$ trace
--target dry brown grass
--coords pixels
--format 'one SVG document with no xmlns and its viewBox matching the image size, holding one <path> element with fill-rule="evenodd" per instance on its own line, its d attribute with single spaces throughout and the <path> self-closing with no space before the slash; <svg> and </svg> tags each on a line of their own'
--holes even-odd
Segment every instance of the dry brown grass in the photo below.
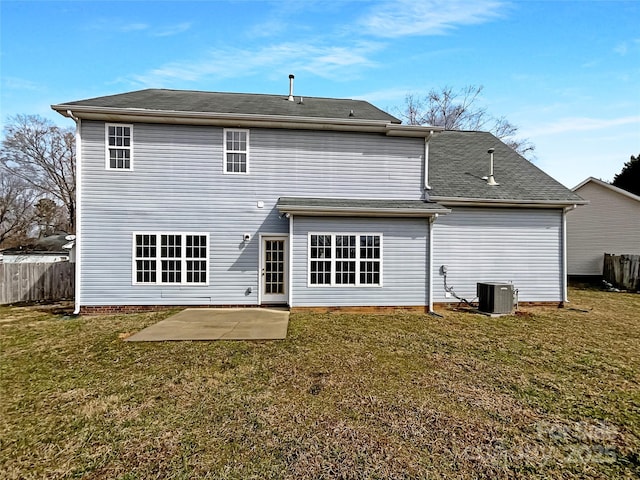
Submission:
<svg viewBox="0 0 640 480">
<path fill-rule="evenodd" d="M 533 308 L 520 315 L 496 318 L 457 312 L 444 312 L 445 319 L 407 313 L 394 315 L 292 314 L 287 340 L 271 342 L 208 342 L 126 343 L 123 337 L 165 317 L 167 313 L 71 318 L 27 308 L 18 311 L 0 307 L 0 318 L 13 318 L 0 324 L 2 388 L 0 478 L 364 478 L 638 478 L 640 469 L 640 295 L 606 293 L 593 290 L 571 290 L 571 309 Z"/>
</svg>

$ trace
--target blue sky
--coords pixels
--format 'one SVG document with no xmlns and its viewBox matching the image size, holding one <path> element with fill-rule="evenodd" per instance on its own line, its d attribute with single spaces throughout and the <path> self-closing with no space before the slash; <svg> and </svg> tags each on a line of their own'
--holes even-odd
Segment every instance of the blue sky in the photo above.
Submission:
<svg viewBox="0 0 640 480">
<path fill-rule="evenodd" d="M 160 88 L 288 94 L 288 74 L 295 73 L 295 95 L 364 99 L 396 115 L 408 92 L 420 96 L 432 88 L 484 85 L 479 104 L 494 116 L 504 116 L 520 128 L 520 134 L 536 145 L 536 164 L 570 188 L 589 176 L 611 180 L 631 155 L 640 151 L 640 1 L 503 1 L 499 0 L 273 1 L 66 1 L 1 1 L 0 85 L 1 122 L 18 113 L 43 115 L 66 127 L 72 124 L 49 109 L 51 104 L 146 88 Z"/>
</svg>

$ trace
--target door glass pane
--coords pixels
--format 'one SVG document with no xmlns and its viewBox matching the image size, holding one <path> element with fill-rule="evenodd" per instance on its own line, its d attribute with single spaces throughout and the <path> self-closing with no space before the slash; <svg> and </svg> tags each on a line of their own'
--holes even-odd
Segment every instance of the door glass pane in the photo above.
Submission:
<svg viewBox="0 0 640 480">
<path fill-rule="evenodd" d="M 285 294 L 284 276 L 285 270 L 285 264 L 284 260 L 285 256 L 285 240 L 265 240 L 265 264 L 264 266 L 266 274 L 264 277 L 264 284 L 265 294 Z"/>
</svg>

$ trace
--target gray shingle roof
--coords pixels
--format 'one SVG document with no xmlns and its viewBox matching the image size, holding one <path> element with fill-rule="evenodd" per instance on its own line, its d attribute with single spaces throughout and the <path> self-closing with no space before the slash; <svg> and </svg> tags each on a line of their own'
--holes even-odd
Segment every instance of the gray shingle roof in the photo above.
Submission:
<svg viewBox="0 0 640 480">
<path fill-rule="evenodd" d="M 143 90 L 64 103 L 59 105 L 91 107 L 146 110 L 159 111 L 254 115 L 268 115 L 336 119 L 375 120 L 400 124 L 399 120 L 369 103 L 361 100 L 304 97 L 301 104 L 301 97 L 295 96 L 295 101 L 289 101 L 287 95 L 248 94 L 158 89 Z M 354 115 L 349 117 L 352 110 Z"/>
<path fill-rule="evenodd" d="M 427 202 L 420 200 L 359 199 L 316 198 L 296 197 L 280 197 L 276 206 L 280 212 L 304 213 L 309 214 L 317 213 L 341 215 L 419 216 L 429 216 L 435 213 L 448 213 L 450 210 L 435 202 Z"/>
<path fill-rule="evenodd" d="M 548 175 L 491 134 L 487 132 L 457 131 L 445 131 L 435 135 L 430 141 L 429 154 L 429 182 L 432 189 L 429 193 L 430 197 L 436 197 L 440 202 L 442 198 L 463 198 L 488 200 L 546 202 L 584 203 L 580 197 Z M 487 152 L 489 148 L 495 148 L 494 159 L 494 177 L 499 186 L 490 186 L 481 178 L 488 175 L 490 157 Z"/>
</svg>

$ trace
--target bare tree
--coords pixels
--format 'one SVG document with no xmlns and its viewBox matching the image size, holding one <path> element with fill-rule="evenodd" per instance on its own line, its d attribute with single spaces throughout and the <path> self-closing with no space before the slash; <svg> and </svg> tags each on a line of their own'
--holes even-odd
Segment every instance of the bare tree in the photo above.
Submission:
<svg viewBox="0 0 640 480">
<path fill-rule="evenodd" d="M 51 235 L 62 230 L 66 230 L 66 224 L 67 222 L 64 208 L 59 205 L 54 201 L 47 197 L 38 199 L 34 206 L 33 222 L 38 228 L 40 237 Z"/>
<path fill-rule="evenodd" d="M 32 225 L 33 215 L 33 205 L 37 194 L 22 180 L 7 172 L 0 168 L 0 245 L 5 246 L 11 246 L 27 238 Z"/>
<path fill-rule="evenodd" d="M 75 136 L 73 130 L 58 127 L 48 120 L 36 115 L 18 115 L 11 118 L 5 128 L 0 162 L 7 172 L 21 179 L 42 195 L 58 200 L 63 204 L 67 214 L 67 230 L 72 233 L 75 231 L 75 218 L 76 202 L 75 198 L 76 168 Z"/>
<path fill-rule="evenodd" d="M 489 130 L 508 145 L 523 156 L 531 156 L 536 147 L 527 139 L 520 139 L 516 138 L 518 127 L 509 122 L 505 117 L 496 118 L 488 114 L 486 108 L 476 105 L 484 87 L 471 85 L 456 91 L 449 87 L 444 87 L 439 90 L 431 89 L 423 100 L 414 94 L 408 94 L 405 98 L 405 108 L 399 114 L 408 125 L 428 125 L 444 127 L 445 130 Z"/>
</svg>

